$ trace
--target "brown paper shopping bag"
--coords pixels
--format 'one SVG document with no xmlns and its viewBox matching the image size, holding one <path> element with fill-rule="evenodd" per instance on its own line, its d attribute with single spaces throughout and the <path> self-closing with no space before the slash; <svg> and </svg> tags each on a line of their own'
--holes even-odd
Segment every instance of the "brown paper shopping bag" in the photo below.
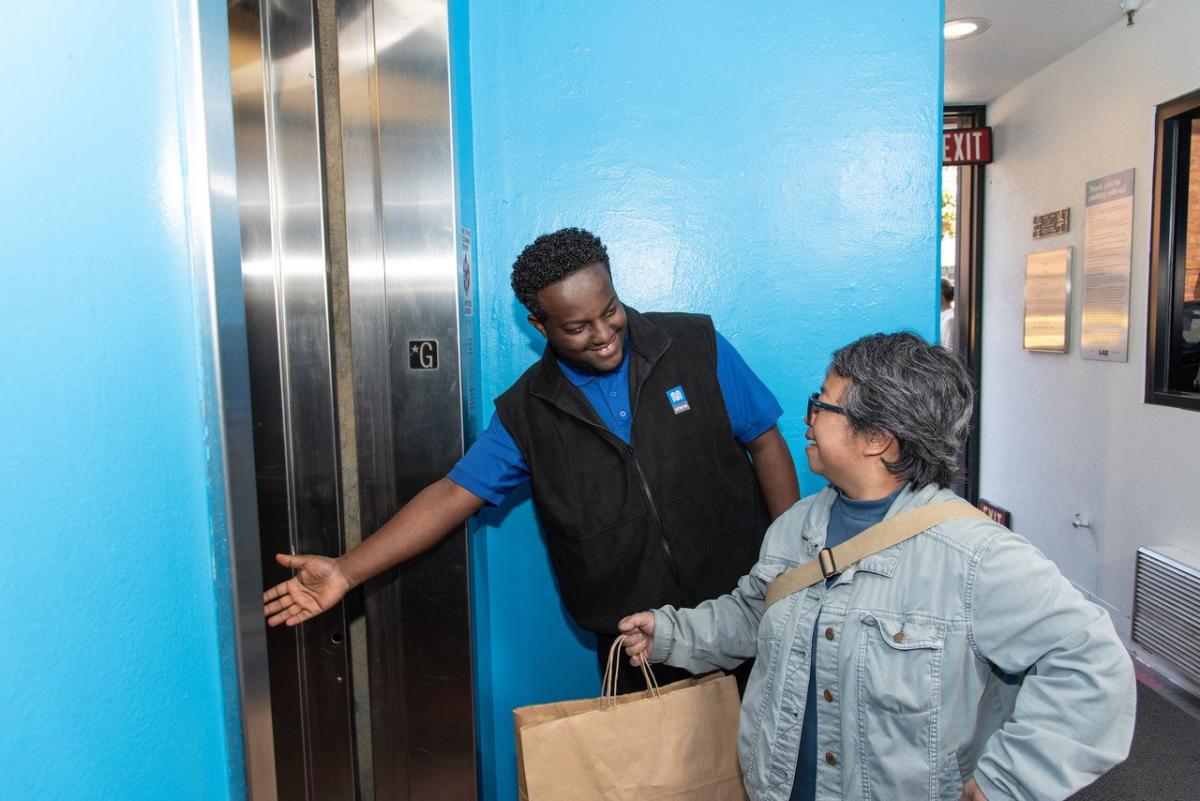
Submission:
<svg viewBox="0 0 1200 801">
<path fill-rule="evenodd" d="M 622 638 L 618 637 L 610 652 L 601 698 L 541 704 L 514 710 L 520 799 L 529 801 L 742 801 L 746 798 L 737 757 L 738 693 L 734 677 L 718 674 L 684 680 L 659 688 L 646 669 L 648 691 L 615 696 L 615 671 Z"/>
</svg>

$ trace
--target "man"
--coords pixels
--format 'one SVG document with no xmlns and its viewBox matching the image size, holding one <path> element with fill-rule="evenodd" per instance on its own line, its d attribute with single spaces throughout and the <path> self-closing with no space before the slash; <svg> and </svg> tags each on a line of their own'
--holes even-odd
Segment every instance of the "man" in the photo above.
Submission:
<svg viewBox="0 0 1200 801">
<path fill-rule="evenodd" d="M 955 309 L 954 305 L 955 295 L 955 286 L 948 278 L 941 278 L 940 345 L 949 350 L 955 350 Z"/>
<path fill-rule="evenodd" d="M 528 320 L 548 341 L 543 357 L 496 400 L 497 411 L 485 432 L 447 476 L 421 491 L 375 534 L 339 558 L 279 555 L 277 561 L 300 572 L 263 594 L 270 625 L 295 625 L 332 606 L 351 588 L 430 547 L 486 503 L 499 504 L 512 489 L 528 481 L 564 602 L 579 626 L 598 634 L 600 655 L 606 654 L 623 611 L 648 605 L 696 603 L 729 587 L 754 561 L 767 525 L 800 498 L 792 455 L 775 425 L 781 411 L 776 401 L 705 315 L 641 314 L 621 304 L 613 287 L 607 253 L 599 238 L 572 227 L 538 238 L 516 259 L 512 277 L 513 290 L 530 312 Z M 620 689 L 633 690 L 636 672 L 623 669 Z"/>
<path fill-rule="evenodd" d="M 758 655 L 743 701 L 739 730 L 739 750 L 746 786 L 753 801 L 866 799 L 992 801 L 1064 799 L 1128 756 L 1136 698 L 1131 661 L 1105 612 L 1089 602 L 1028 542 L 969 508 L 948 490 L 971 415 L 973 389 L 957 356 L 909 334 L 876 334 L 837 350 L 821 391 L 813 394 L 807 414 L 809 467 L 830 481 L 829 488 L 796 504 L 770 527 L 758 562 L 729 593 L 688 610 L 669 606 L 632 615 L 619 623 L 634 665 L 644 658 L 701 672 Z M 949 501 L 952 516 L 911 537 L 842 564 L 845 551 L 830 551 L 881 520 Z M 814 559 L 822 566 L 813 579 L 767 593 L 776 577 Z M 1015 692 L 997 693 L 1002 673 L 1014 678 Z"/>
</svg>

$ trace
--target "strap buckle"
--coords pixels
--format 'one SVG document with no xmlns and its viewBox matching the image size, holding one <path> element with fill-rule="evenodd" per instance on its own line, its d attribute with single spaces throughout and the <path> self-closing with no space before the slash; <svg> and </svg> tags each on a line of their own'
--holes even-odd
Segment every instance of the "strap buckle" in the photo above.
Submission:
<svg viewBox="0 0 1200 801">
<path fill-rule="evenodd" d="M 834 559 L 831 548 L 823 548 L 818 555 L 818 565 L 824 579 L 828 579 L 838 575 L 841 571 L 837 566 Z"/>
</svg>

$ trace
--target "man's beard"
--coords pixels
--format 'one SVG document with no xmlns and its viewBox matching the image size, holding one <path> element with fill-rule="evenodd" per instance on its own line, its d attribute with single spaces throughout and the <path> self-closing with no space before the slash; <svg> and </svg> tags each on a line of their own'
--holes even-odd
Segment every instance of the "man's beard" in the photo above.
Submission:
<svg viewBox="0 0 1200 801">
<path fill-rule="evenodd" d="M 581 373 L 594 376 L 602 376 L 609 375 L 619 370 L 624 360 L 624 353 L 622 353 L 622 360 L 613 368 L 609 370 L 602 370 L 589 363 L 577 360 L 562 354 L 551 341 L 549 344 L 557 359 L 565 363 L 575 370 Z"/>
</svg>

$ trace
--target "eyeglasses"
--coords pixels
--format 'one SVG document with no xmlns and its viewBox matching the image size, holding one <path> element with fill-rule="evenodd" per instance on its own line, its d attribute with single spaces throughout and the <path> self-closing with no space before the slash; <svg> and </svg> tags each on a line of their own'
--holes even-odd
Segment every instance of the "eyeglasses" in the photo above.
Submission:
<svg viewBox="0 0 1200 801">
<path fill-rule="evenodd" d="M 812 424 L 814 409 L 824 410 L 839 414 L 846 415 L 846 410 L 842 407 L 824 402 L 819 400 L 820 392 L 815 392 L 808 398 L 805 421 L 808 426 Z"/>
</svg>

